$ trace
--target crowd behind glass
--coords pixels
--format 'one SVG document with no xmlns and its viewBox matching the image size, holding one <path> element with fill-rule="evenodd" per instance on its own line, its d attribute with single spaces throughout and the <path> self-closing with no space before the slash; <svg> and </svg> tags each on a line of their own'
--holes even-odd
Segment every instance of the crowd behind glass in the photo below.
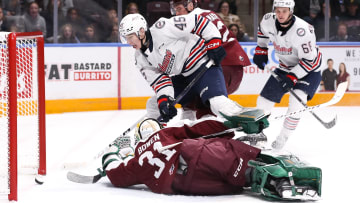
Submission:
<svg viewBox="0 0 360 203">
<path fill-rule="evenodd" d="M 129 13 L 139 13 L 147 18 L 154 17 L 153 13 L 146 10 L 149 3 L 164 2 L 169 4 L 168 0 L 160 0 L 156 1 L 148 0 L 119 0 L 120 6 L 118 4 L 118 0 L 0 0 L 1 5 L 0 10 L 0 31 L 21 32 L 42 31 L 47 43 L 52 43 L 55 41 L 59 43 L 68 43 L 119 42 L 118 31 L 118 27 L 119 19 Z M 329 41 L 360 41 L 360 19 L 359 10 L 360 0 L 330 0 L 329 8 Z M 225 1 L 217 0 L 200 0 L 200 7 L 213 10 L 218 13 L 228 27 L 237 37 L 240 42 L 249 41 L 254 41 L 254 37 L 252 33 L 248 33 L 247 25 L 244 18 L 244 9 L 238 8 L 235 0 L 229 0 Z M 316 31 L 317 41 L 325 41 L 325 0 L 295 0 L 296 4 L 294 13 L 314 26 Z M 165 17 L 171 17 L 170 9 L 161 14 Z M 57 2 L 58 12 L 54 12 L 54 2 Z M 54 29 L 59 33 L 54 38 Z M 118 8 L 122 8 L 120 15 L 118 15 Z M 271 5 L 272 1 L 262 0 Z M 154 20 L 148 19 L 150 25 Z M 57 24 L 57 30 L 53 28 Z M 54 18 L 58 20 L 54 23 Z"/>
</svg>

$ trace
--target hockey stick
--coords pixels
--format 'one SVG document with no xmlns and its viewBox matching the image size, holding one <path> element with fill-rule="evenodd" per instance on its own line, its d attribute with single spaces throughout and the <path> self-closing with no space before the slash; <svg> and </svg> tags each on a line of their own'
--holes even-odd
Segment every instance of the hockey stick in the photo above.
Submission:
<svg viewBox="0 0 360 203">
<path fill-rule="evenodd" d="M 339 102 L 342 98 L 347 88 L 347 86 L 348 82 L 342 82 L 344 83 L 340 83 L 333 97 L 329 101 L 318 105 L 312 106 L 307 106 L 303 109 L 301 109 L 297 111 L 291 112 L 283 115 L 277 116 L 273 118 L 275 120 L 291 116 L 295 114 L 302 113 L 300 112 L 312 111 L 315 109 L 322 107 L 325 107 L 333 105 Z"/>
<path fill-rule="evenodd" d="M 324 127 L 328 129 L 333 127 L 334 126 L 335 126 L 337 120 L 337 116 L 335 114 L 335 116 L 331 121 L 327 122 L 324 121 L 316 114 L 311 109 L 310 112 Z M 295 90 L 290 89 L 289 91 L 291 95 L 295 97 L 297 101 L 299 101 L 305 108 L 309 108 L 305 102 L 303 102 L 301 98 L 293 91 Z M 269 72 L 270 70 L 271 75 L 279 82 L 283 81 L 282 80 L 278 75 L 267 66 L 266 67 Z"/>
<path fill-rule="evenodd" d="M 85 166 L 95 160 L 103 156 L 104 154 L 110 147 L 112 145 L 115 143 L 119 142 L 119 140 L 133 130 L 139 122 L 140 123 L 146 116 L 146 114 L 140 118 L 137 122 L 132 125 L 127 129 L 119 136 L 112 142 L 106 147 L 94 156 L 92 159 L 82 162 L 64 163 L 62 167 L 66 169 L 79 167 L 84 166 Z M 214 61 L 210 59 L 205 66 L 206 67 L 201 67 L 200 71 L 190 82 L 184 89 L 176 98 L 171 105 L 175 106 L 190 90 L 195 84 L 204 74 L 214 63 Z M 161 115 L 158 119 L 159 120 L 161 119 Z"/>
<path fill-rule="evenodd" d="M 343 96 L 347 88 L 347 82 L 343 82 L 345 83 L 340 83 L 332 99 L 327 102 L 314 106 L 308 106 L 303 109 L 278 116 L 275 117 L 270 120 L 275 120 L 280 119 L 294 115 L 300 113 L 308 111 L 311 111 L 318 108 L 330 106 L 339 102 Z M 73 182 L 85 184 L 90 184 L 95 183 L 103 177 L 99 174 L 91 176 L 82 175 L 74 172 L 69 171 L 67 175 L 67 179 Z M 233 132 L 237 130 L 241 130 L 241 128 L 231 128 L 224 131 L 204 136 L 204 138 L 211 138 L 219 136 L 224 134 L 227 133 Z M 178 142 L 167 146 L 165 146 L 160 150 L 165 150 L 173 147 L 181 143 L 182 142 Z"/>
</svg>

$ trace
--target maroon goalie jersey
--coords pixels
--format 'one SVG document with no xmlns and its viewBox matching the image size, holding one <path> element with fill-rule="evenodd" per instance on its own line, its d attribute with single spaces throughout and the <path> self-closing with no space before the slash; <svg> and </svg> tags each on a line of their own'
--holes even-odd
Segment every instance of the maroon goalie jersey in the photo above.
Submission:
<svg viewBox="0 0 360 203">
<path fill-rule="evenodd" d="M 238 65 L 247 66 L 251 64 L 249 59 L 247 55 L 240 45 L 236 38 L 233 34 L 226 26 L 218 15 L 214 12 L 209 10 L 205 10 L 198 8 L 197 8 L 192 11 L 193 12 L 209 19 L 212 23 L 216 25 L 221 34 L 223 43 L 222 45 L 226 51 L 227 54 L 221 64 L 223 66 L 234 65 Z"/>
<path fill-rule="evenodd" d="M 245 183 L 245 178 L 244 176 L 247 165 L 247 161 L 256 157 L 260 151 L 258 149 L 229 138 L 233 137 L 233 133 L 226 134 L 227 138 L 215 138 L 206 140 L 198 137 L 223 131 L 228 128 L 220 122 L 212 120 L 207 120 L 195 124 L 191 126 L 186 125 L 179 127 L 171 127 L 160 130 L 136 145 L 134 157 L 125 163 L 121 163 L 118 167 L 107 171 L 107 176 L 113 185 L 119 187 L 126 187 L 138 184 L 145 184 L 152 191 L 156 193 L 173 194 L 173 193 L 192 194 L 225 194 L 240 189 Z M 185 173 L 177 173 L 180 155 L 184 158 L 187 164 L 188 168 Z M 209 174 L 209 170 L 215 172 Z M 211 146 L 211 150 L 207 147 Z M 214 183 L 210 185 L 207 183 Z"/>
</svg>

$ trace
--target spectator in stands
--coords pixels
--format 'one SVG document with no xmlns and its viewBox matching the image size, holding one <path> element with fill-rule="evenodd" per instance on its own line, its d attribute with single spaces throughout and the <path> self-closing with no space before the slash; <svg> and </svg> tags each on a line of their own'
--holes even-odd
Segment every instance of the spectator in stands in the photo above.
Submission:
<svg viewBox="0 0 360 203">
<path fill-rule="evenodd" d="M 112 27 L 112 24 L 108 18 L 108 14 L 106 9 L 102 8 L 97 5 L 91 5 L 88 10 L 87 12 L 83 12 L 83 14 L 88 23 L 86 24 L 91 24 L 94 28 L 96 31 L 96 37 L 97 42 L 104 42 L 110 35 Z"/>
<path fill-rule="evenodd" d="M 337 31 L 337 34 L 330 37 L 330 41 L 358 41 L 358 38 L 354 37 L 354 36 L 349 34 L 348 32 L 348 28 L 346 24 L 344 23 L 339 23 Z"/>
<path fill-rule="evenodd" d="M 9 28 L 11 27 L 9 27 L 7 19 L 3 12 L 3 10 L 0 6 L 0 31 L 9 31 Z"/>
<path fill-rule="evenodd" d="M 107 38 L 106 42 L 119 42 L 119 29 L 118 24 L 113 24 L 111 35 Z"/>
<path fill-rule="evenodd" d="M 53 35 L 54 23 L 54 3 L 56 0 L 50 0 L 50 3 L 48 3 L 46 8 L 45 10 L 41 12 L 41 16 L 43 16 L 45 20 L 47 27 L 46 25 L 47 31 L 47 37 L 52 37 Z M 63 0 L 57 0 L 58 11 L 58 26 L 60 27 L 64 24 L 65 20 L 65 16 L 63 14 L 62 10 Z"/>
<path fill-rule="evenodd" d="M 239 16 L 236 15 L 231 13 L 230 9 L 230 5 L 228 1 L 222 1 L 221 3 L 220 1 L 218 12 L 217 14 L 221 17 L 227 27 L 231 24 L 238 24 L 236 25 L 241 26 L 241 24 Z"/>
<path fill-rule="evenodd" d="M 61 0 L 61 11 L 63 16 L 66 16 L 67 12 L 68 9 L 74 7 L 74 5 L 73 0 Z M 44 9 L 42 11 L 48 10 L 47 9 L 49 5 L 49 2 L 53 1 L 51 0 L 34 0 L 39 3 L 39 7 Z M 26 0 L 29 1 L 34 1 L 32 0 Z M 42 3 L 42 7 L 41 5 Z M 53 6 L 53 3 L 52 4 Z"/>
<path fill-rule="evenodd" d="M 71 24 L 71 25 L 76 36 L 80 38 L 83 38 L 84 34 L 85 26 L 87 24 L 85 20 L 80 16 L 79 15 L 78 10 L 75 8 L 69 8 L 67 11 L 67 13 L 65 21 L 66 24 Z"/>
<path fill-rule="evenodd" d="M 321 90 L 330 91 L 334 91 L 335 89 L 335 82 L 337 77 L 337 73 L 336 70 L 333 69 L 333 63 L 334 65 L 333 58 L 332 60 L 331 58 L 327 60 L 327 65 L 328 65 L 327 69 L 325 69 L 322 73 L 322 79 L 320 83 L 321 85 Z"/>
<path fill-rule="evenodd" d="M 322 3 L 321 6 L 321 12 L 319 13 L 318 14 L 314 20 L 314 24 L 313 25 L 315 28 L 315 32 L 317 39 L 317 41 L 324 41 L 325 39 L 325 13 L 326 7 L 325 3 Z M 332 14 L 332 10 L 330 5 L 329 14 L 329 21 L 330 31 L 329 36 L 335 35 L 336 33 L 337 26 L 338 22 L 338 18 L 333 17 Z"/>
<path fill-rule="evenodd" d="M 69 8 L 73 8 L 74 7 L 73 0 L 63 0 L 62 7 L 62 11 L 64 16 L 66 16 L 67 12 Z"/>
<path fill-rule="evenodd" d="M 61 32 L 60 36 L 58 40 L 58 43 L 81 43 L 75 34 L 75 33 L 71 24 L 66 24 L 61 27 Z"/>
<path fill-rule="evenodd" d="M 17 27 L 15 23 L 11 24 L 9 28 L 9 32 L 20 32 L 19 28 Z"/>
<path fill-rule="evenodd" d="M 340 20 L 346 24 L 348 29 L 348 34 L 353 36 L 357 38 L 359 38 L 360 28 L 360 18 L 359 5 L 359 1 L 357 0 L 346 0 L 345 3 L 347 12 L 342 16 Z"/>
<path fill-rule="evenodd" d="M 228 28 L 236 37 L 239 42 L 241 41 L 242 42 L 247 42 L 251 41 L 249 37 L 248 37 L 246 33 L 244 33 L 242 29 L 240 29 L 239 25 L 235 24 L 230 24 Z"/>
<path fill-rule="evenodd" d="M 108 17 L 112 25 L 113 24 L 118 24 L 118 17 L 116 9 L 112 9 L 114 8 L 110 9 L 109 9 L 107 13 L 108 13 Z"/>
<path fill-rule="evenodd" d="M 304 19 L 304 20 L 311 16 L 311 12 L 316 14 L 320 12 L 320 0 L 295 0 L 295 5 L 296 5 L 294 9 L 294 14 L 299 17 Z"/>
<path fill-rule="evenodd" d="M 309 23 L 309 24 L 314 25 L 317 17 L 319 13 L 316 9 L 310 9 L 309 14 L 309 16 L 304 16 L 303 19 L 304 20 Z"/>
<path fill-rule="evenodd" d="M 39 13 L 39 8 L 38 3 L 34 2 L 31 2 L 28 6 L 27 12 L 23 15 L 24 25 L 24 31 L 27 32 L 38 31 L 42 31 L 42 32 L 45 37 L 47 33 L 46 28 L 46 24 L 45 20 Z"/>
<path fill-rule="evenodd" d="M 347 91 L 349 90 L 350 80 L 350 74 L 346 71 L 346 67 L 345 63 L 341 62 L 343 63 L 340 63 L 339 68 L 339 74 L 337 76 L 337 81 L 336 79 L 337 85 L 337 87 L 340 83 L 348 81 Z"/>
<path fill-rule="evenodd" d="M 94 25 L 93 24 L 89 24 L 91 25 L 86 26 L 85 30 L 85 34 L 84 36 L 80 41 L 83 43 L 95 43 L 99 42 L 99 38 L 98 38 L 96 30 Z"/>
<path fill-rule="evenodd" d="M 21 5 L 20 0 L 2 0 L 1 3 L 3 11 L 5 16 L 10 16 L 21 15 Z"/>
<path fill-rule="evenodd" d="M 132 2 L 128 4 L 125 11 L 125 17 L 128 13 L 129 14 L 139 13 L 138 5 L 136 3 Z"/>
</svg>

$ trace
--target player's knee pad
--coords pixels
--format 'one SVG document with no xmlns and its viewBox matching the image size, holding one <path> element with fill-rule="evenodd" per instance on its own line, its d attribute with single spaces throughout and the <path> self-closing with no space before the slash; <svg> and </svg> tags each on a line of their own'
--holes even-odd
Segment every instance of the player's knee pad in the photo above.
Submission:
<svg viewBox="0 0 360 203">
<path fill-rule="evenodd" d="M 271 111 L 275 104 L 275 102 L 269 100 L 262 96 L 258 96 L 257 101 L 256 108 L 261 109 L 263 109 L 266 113 L 267 111 L 267 113 Z"/>
<path fill-rule="evenodd" d="M 156 95 L 147 100 L 146 107 L 147 113 L 146 117 L 148 118 L 152 118 L 156 119 L 160 117 L 160 113 L 158 108 L 157 99 Z"/>
<path fill-rule="evenodd" d="M 301 199 L 305 195 L 309 195 L 309 191 L 313 191 L 317 196 L 321 196 L 322 173 L 320 168 L 310 166 L 300 161 L 295 155 L 285 155 L 275 156 L 260 154 L 259 157 L 259 161 L 249 161 L 249 166 L 254 167 L 251 177 L 251 185 L 252 191 L 260 193 L 266 197 L 277 199 Z M 285 193 L 290 194 L 285 197 Z M 284 182 L 289 184 L 281 184 Z M 311 196 L 306 198 L 311 199 Z"/>
</svg>

